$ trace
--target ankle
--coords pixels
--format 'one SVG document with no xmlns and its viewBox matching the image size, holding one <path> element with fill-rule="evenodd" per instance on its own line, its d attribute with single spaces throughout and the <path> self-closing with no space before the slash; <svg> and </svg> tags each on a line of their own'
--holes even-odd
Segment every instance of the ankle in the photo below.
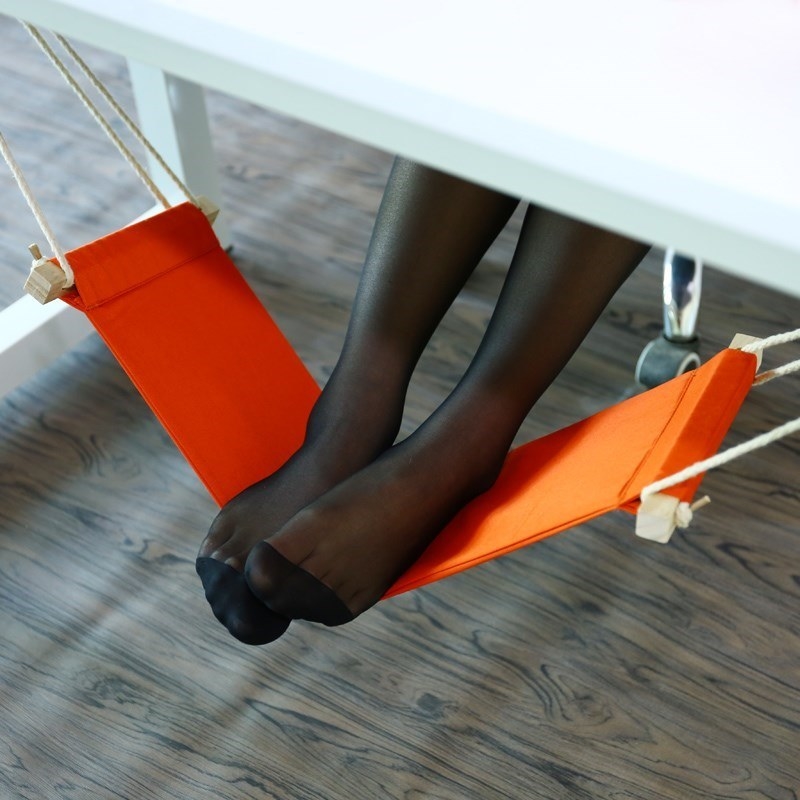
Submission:
<svg viewBox="0 0 800 800">
<path fill-rule="evenodd" d="M 479 423 L 475 425 L 437 424 L 441 422 L 432 418 L 407 440 L 398 446 L 403 447 L 407 444 L 413 448 L 406 460 L 419 479 L 437 487 L 437 491 L 452 498 L 459 506 L 491 488 L 496 481 L 503 467 L 509 446 L 507 439 Z"/>
<path fill-rule="evenodd" d="M 380 452 L 392 445 L 400 429 L 407 385 L 391 378 L 388 374 L 380 375 L 370 374 L 365 370 L 362 375 L 346 374 L 337 366 L 313 408 L 306 427 L 305 445 L 336 452 L 338 443 L 355 440 L 363 441 L 366 449 Z"/>
<path fill-rule="evenodd" d="M 438 463 L 443 474 L 452 473 L 459 483 L 473 488 L 475 494 L 485 491 L 494 484 L 502 469 L 515 436 L 524 417 L 520 418 L 518 410 L 495 398 L 477 396 L 459 397 L 455 392 L 423 425 L 413 436 L 434 461 Z"/>
</svg>

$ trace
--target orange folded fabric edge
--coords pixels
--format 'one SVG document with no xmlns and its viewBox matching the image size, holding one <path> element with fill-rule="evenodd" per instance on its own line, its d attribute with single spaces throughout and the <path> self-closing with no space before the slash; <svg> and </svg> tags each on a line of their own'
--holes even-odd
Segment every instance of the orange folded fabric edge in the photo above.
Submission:
<svg viewBox="0 0 800 800">
<path fill-rule="evenodd" d="M 62 298 L 85 313 L 217 503 L 222 505 L 241 491 L 278 469 L 302 443 L 309 412 L 320 391 L 316 382 L 222 248 L 202 212 L 187 202 L 68 253 L 75 275 L 75 287 Z"/>
</svg>

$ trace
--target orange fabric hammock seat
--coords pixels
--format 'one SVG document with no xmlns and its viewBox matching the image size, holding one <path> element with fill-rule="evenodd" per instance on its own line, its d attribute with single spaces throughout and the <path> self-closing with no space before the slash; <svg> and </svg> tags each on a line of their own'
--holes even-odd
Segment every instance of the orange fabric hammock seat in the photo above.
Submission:
<svg viewBox="0 0 800 800">
<path fill-rule="evenodd" d="M 218 504 L 222 505 L 244 489 L 278 469 L 303 442 L 306 420 L 320 390 L 304 365 L 220 245 L 203 212 L 186 202 L 69 252 L 68 257 L 75 274 L 75 285 L 61 299 L 85 313 Z M 643 487 L 717 451 L 753 380 L 757 358 L 752 354 L 727 349 L 699 369 L 510 452 L 496 485 L 466 506 L 384 596 L 388 597 L 419 587 L 527 545 L 615 509 L 636 512 Z M 692 499 L 701 475 L 670 489 L 668 493 L 684 503 Z"/>
</svg>

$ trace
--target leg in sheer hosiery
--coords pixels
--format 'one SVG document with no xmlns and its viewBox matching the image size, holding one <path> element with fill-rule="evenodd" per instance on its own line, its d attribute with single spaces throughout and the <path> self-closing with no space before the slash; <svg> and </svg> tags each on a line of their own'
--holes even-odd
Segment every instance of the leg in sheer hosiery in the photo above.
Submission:
<svg viewBox="0 0 800 800">
<path fill-rule="evenodd" d="M 462 380 L 440 408 L 414 433 L 293 516 L 276 534 L 252 548 L 244 570 L 249 587 L 270 609 L 283 616 L 340 625 L 373 605 L 460 508 L 494 482 L 515 434 L 531 407 L 562 369 L 616 291 L 647 252 L 646 245 L 533 206 L 527 213 L 514 257 L 494 314 L 478 351 Z"/>
<path fill-rule="evenodd" d="M 392 445 L 399 429 L 407 387 L 412 371 L 431 334 L 484 253 L 506 223 L 519 200 L 402 159 L 396 160 L 388 181 L 361 276 L 341 356 L 310 417 L 305 441 L 299 451 L 276 473 L 241 493 L 220 511 L 200 549 L 196 567 L 215 615 L 239 640 L 255 643 L 276 638 L 289 623 L 254 600 L 241 574 L 253 545 L 268 539 L 302 508 L 376 459 Z"/>
</svg>

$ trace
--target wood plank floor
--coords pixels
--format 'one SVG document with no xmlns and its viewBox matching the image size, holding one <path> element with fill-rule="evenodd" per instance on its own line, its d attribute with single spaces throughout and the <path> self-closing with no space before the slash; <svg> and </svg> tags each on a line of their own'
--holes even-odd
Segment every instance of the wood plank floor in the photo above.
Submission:
<svg viewBox="0 0 800 800">
<path fill-rule="evenodd" d="M 227 799 L 518 798 L 526 800 L 797 799 L 800 794 L 800 442 L 794 437 L 708 475 L 703 486 L 714 502 L 666 547 L 638 542 L 628 515 L 615 514 L 433 586 L 385 602 L 340 630 L 298 623 L 273 646 L 251 649 L 230 639 L 210 615 L 193 568 L 194 553 L 215 511 L 212 503 L 101 342 L 94 337 L 0 402 L 0 798 L 223 798 Z M 238 263 L 321 382 L 332 369 L 391 156 L 215 94 L 208 99 Z M 1 123 L 67 247 L 94 237 L 132 218 L 148 205 L 145 195 L 11 21 L 0 18 Z M 521 440 L 583 417 L 636 391 L 631 372 L 639 351 L 659 330 L 659 254 L 654 251 L 616 298 L 574 359 L 529 417 Z M 518 216 L 487 255 L 424 356 L 411 395 L 405 429 L 410 430 L 440 401 L 466 364 L 489 315 L 514 243 Z M 701 321 L 706 356 L 725 345 L 736 330 L 765 335 L 799 325 L 800 301 L 710 270 Z M 16 299 L 27 260 L 25 246 L 39 236 L 6 174 L 0 180 L 0 304 Z M 799 413 L 797 383 L 786 379 L 752 392 L 727 443 L 732 444 Z M 126 96 L 124 63 L 97 51 L 87 51 L 103 77 Z"/>
</svg>

